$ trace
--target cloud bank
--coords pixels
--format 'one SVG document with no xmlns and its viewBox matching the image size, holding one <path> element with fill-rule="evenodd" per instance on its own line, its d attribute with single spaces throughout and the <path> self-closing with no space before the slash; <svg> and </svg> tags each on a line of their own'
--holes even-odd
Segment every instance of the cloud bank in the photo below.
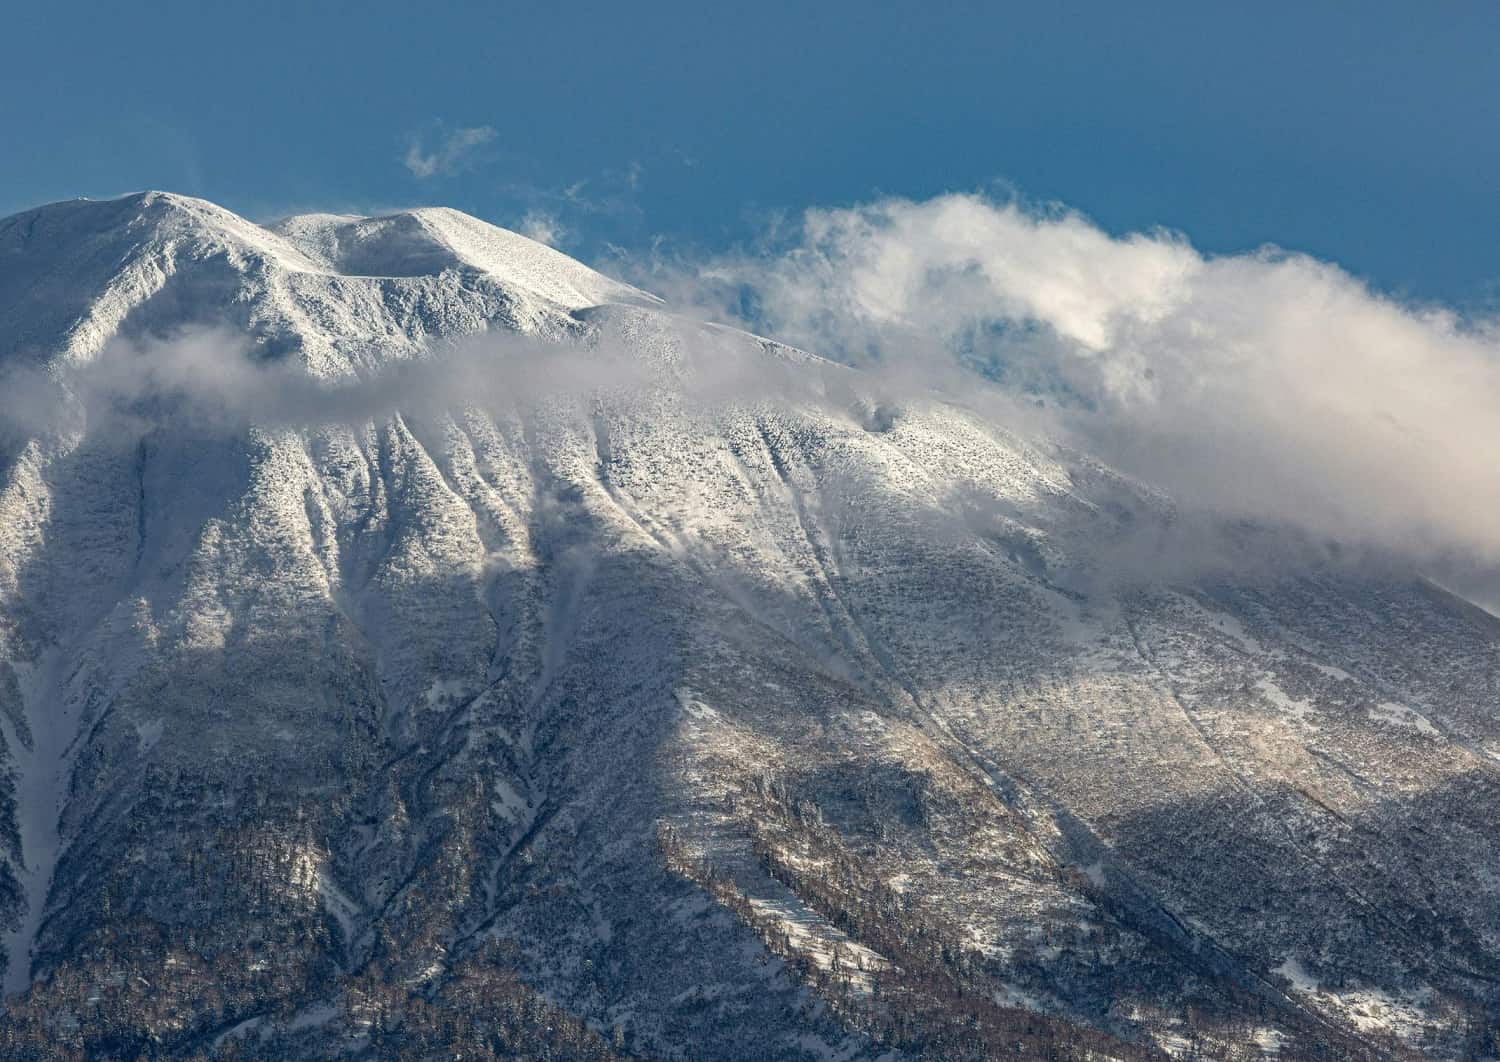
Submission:
<svg viewBox="0 0 1500 1062">
<path fill-rule="evenodd" d="M 580 403 L 620 405 L 674 398 L 687 411 L 709 410 L 723 404 L 788 401 L 848 401 L 849 370 L 826 362 L 766 359 L 755 336 L 685 320 L 663 324 L 663 340 L 669 347 L 692 352 L 681 357 L 644 357 L 640 348 L 607 328 L 581 342 L 546 340 L 505 332 L 486 332 L 429 345 L 419 357 L 394 358 L 375 369 L 336 378 L 315 377 L 296 359 L 268 357 L 246 333 L 229 328 L 193 327 L 164 336 L 113 339 L 89 360 L 62 367 L 0 366 L 0 450 L 38 436 L 87 432 L 98 440 L 130 448 L 145 433 L 161 428 L 232 434 L 248 429 L 366 423 L 398 412 L 434 415 L 469 406 L 494 413 Z"/>
<path fill-rule="evenodd" d="M 1051 435 L 1167 490 L 1181 503 L 1232 517 L 1287 523 L 1340 541 L 1402 551 L 1430 562 L 1500 563 L 1500 329 L 1441 308 L 1409 306 L 1378 294 L 1334 265 L 1271 249 L 1241 256 L 1207 257 L 1167 231 L 1114 237 L 1073 213 L 1034 211 L 965 194 L 924 201 L 890 200 L 849 209 L 811 211 L 776 251 L 723 257 L 675 275 L 658 269 L 655 280 L 678 297 L 787 341 L 856 364 L 873 364 L 953 390 L 955 367 L 984 374 L 1015 401 L 1014 415 L 1034 418 Z"/>
</svg>

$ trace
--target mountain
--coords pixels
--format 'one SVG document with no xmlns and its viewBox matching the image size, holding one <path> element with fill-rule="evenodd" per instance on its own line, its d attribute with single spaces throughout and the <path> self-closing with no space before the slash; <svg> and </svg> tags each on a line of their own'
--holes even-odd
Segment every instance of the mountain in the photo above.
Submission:
<svg viewBox="0 0 1500 1062">
<path fill-rule="evenodd" d="M 1500 622 L 1394 563 L 1346 559 L 1273 528 L 1190 529 L 1167 497 L 1087 456 L 1009 432 L 975 403 L 907 390 L 768 340 L 697 322 L 548 248 L 448 209 L 366 218 L 310 214 L 264 228 L 195 198 L 152 194 L 50 205 L 0 221 L 0 916 L 7 956 L 6 1057 L 555 1057 L 799 1058 L 1474 1057 L 1493 1052 L 1500 1015 Z"/>
</svg>

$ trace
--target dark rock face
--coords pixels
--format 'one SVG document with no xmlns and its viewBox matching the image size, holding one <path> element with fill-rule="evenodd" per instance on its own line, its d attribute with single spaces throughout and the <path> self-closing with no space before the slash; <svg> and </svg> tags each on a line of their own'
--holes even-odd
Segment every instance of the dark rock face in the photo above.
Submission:
<svg viewBox="0 0 1500 1062">
<path fill-rule="evenodd" d="M 8 951 L 6 1057 L 1468 1057 L 1495 1051 L 1500 908 L 1498 622 L 1407 573 L 1313 562 L 1166 582 L 1112 572 L 1109 557 L 1170 515 L 1166 503 L 1092 463 L 1024 443 L 965 411 L 914 395 L 897 409 L 862 395 L 859 375 L 774 344 L 673 320 L 652 299 L 527 241 L 443 210 L 375 220 L 308 217 L 262 230 L 209 204 L 167 196 L 61 205 L 0 222 L 0 359 L 66 382 L 46 416 L 11 417 L 0 454 L 0 922 Z M 397 393 L 387 409 L 236 407 L 239 378 L 202 388 L 228 335 L 286 378 L 335 389 L 486 331 L 599 366 L 597 380 L 465 400 L 449 388 Z M 183 325 L 214 324 L 194 359 L 161 376 Z M 119 385 L 120 365 L 167 381 Z"/>
</svg>

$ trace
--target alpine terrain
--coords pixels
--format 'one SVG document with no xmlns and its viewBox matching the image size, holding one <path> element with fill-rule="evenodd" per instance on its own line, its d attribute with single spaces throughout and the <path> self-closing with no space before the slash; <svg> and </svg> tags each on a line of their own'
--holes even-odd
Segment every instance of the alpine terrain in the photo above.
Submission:
<svg viewBox="0 0 1500 1062">
<path fill-rule="evenodd" d="M 1350 558 L 1274 528 L 1228 525 L 1199 565 L 1171 499 L 1085 455 L 1013 434 L 976 404 L 888 387 L 870 375 L 746 333 L 700 323 L 543 245 L 445 208 L 371 218 L 308 214 L 263 228 L 202 200 L 151 193 L 50 205 L 0 221 L 0 912 L 6 974 L 0 1055 L 52 1057 L 888 1059 L 921 1058 L 1472 1058 L 1500 1050 L 1500 621 L 1397 564 Z"/>
</svg>

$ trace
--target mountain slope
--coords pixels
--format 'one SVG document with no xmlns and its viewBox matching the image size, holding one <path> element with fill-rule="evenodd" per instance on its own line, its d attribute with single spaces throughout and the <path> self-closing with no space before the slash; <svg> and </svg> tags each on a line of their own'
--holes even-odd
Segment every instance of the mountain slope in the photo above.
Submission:
<svg viewBox="0 0 1500 1062">
<path fill-rule="evenodd" d="M 978 1057 L 1019 1042 L 1024 1053 L 1129 1057 L 1181 1051 L 1382 1057 L 1479 1052 L 1495 1008 L 1497 918 L 1496 622 L 1403 571 L 1299 561 L 1150 579 L 1125 569 L 1145 541 L 1174 542 L 1171 504 L 1089 459 L 1018 439 L 973 411 L 917 393 L 894 397 L 858 374 L 760 339 L 675 318 L 656 300 L 516 235 L 441 209 L 367 219 L 314 215 L 261 228 L 203 201 L 154 194 L 56 205 L 0 221 L 0 365 L 44 370 L 56 410 L 15 420 L 0 461 L 0 725 L 10 782 L 0 806 L 10 1054 L 188 1053 L 212 1047 L 271 1057 L 434 1051 L 448 1039 L 499 1053 L 552 1027 L 572 1051 L 694 1057 Z M 186 342 L 210 347 L 196 374 L 242 358 L 330 403 L 207 417 L 187 398 L 112 384 Z M 338 389 L 416 365 L 394 405 L 351 414 Z M 441 344 L 462 341 L 489 387 L 454 393 Z M 1242 554 L 1295 557 L 1301 547 L 1273 532 L 1236 529 Z M 552 387 L 519 386 L 506 335 L 529 337 L 525 365 Z"/>
</svg>

